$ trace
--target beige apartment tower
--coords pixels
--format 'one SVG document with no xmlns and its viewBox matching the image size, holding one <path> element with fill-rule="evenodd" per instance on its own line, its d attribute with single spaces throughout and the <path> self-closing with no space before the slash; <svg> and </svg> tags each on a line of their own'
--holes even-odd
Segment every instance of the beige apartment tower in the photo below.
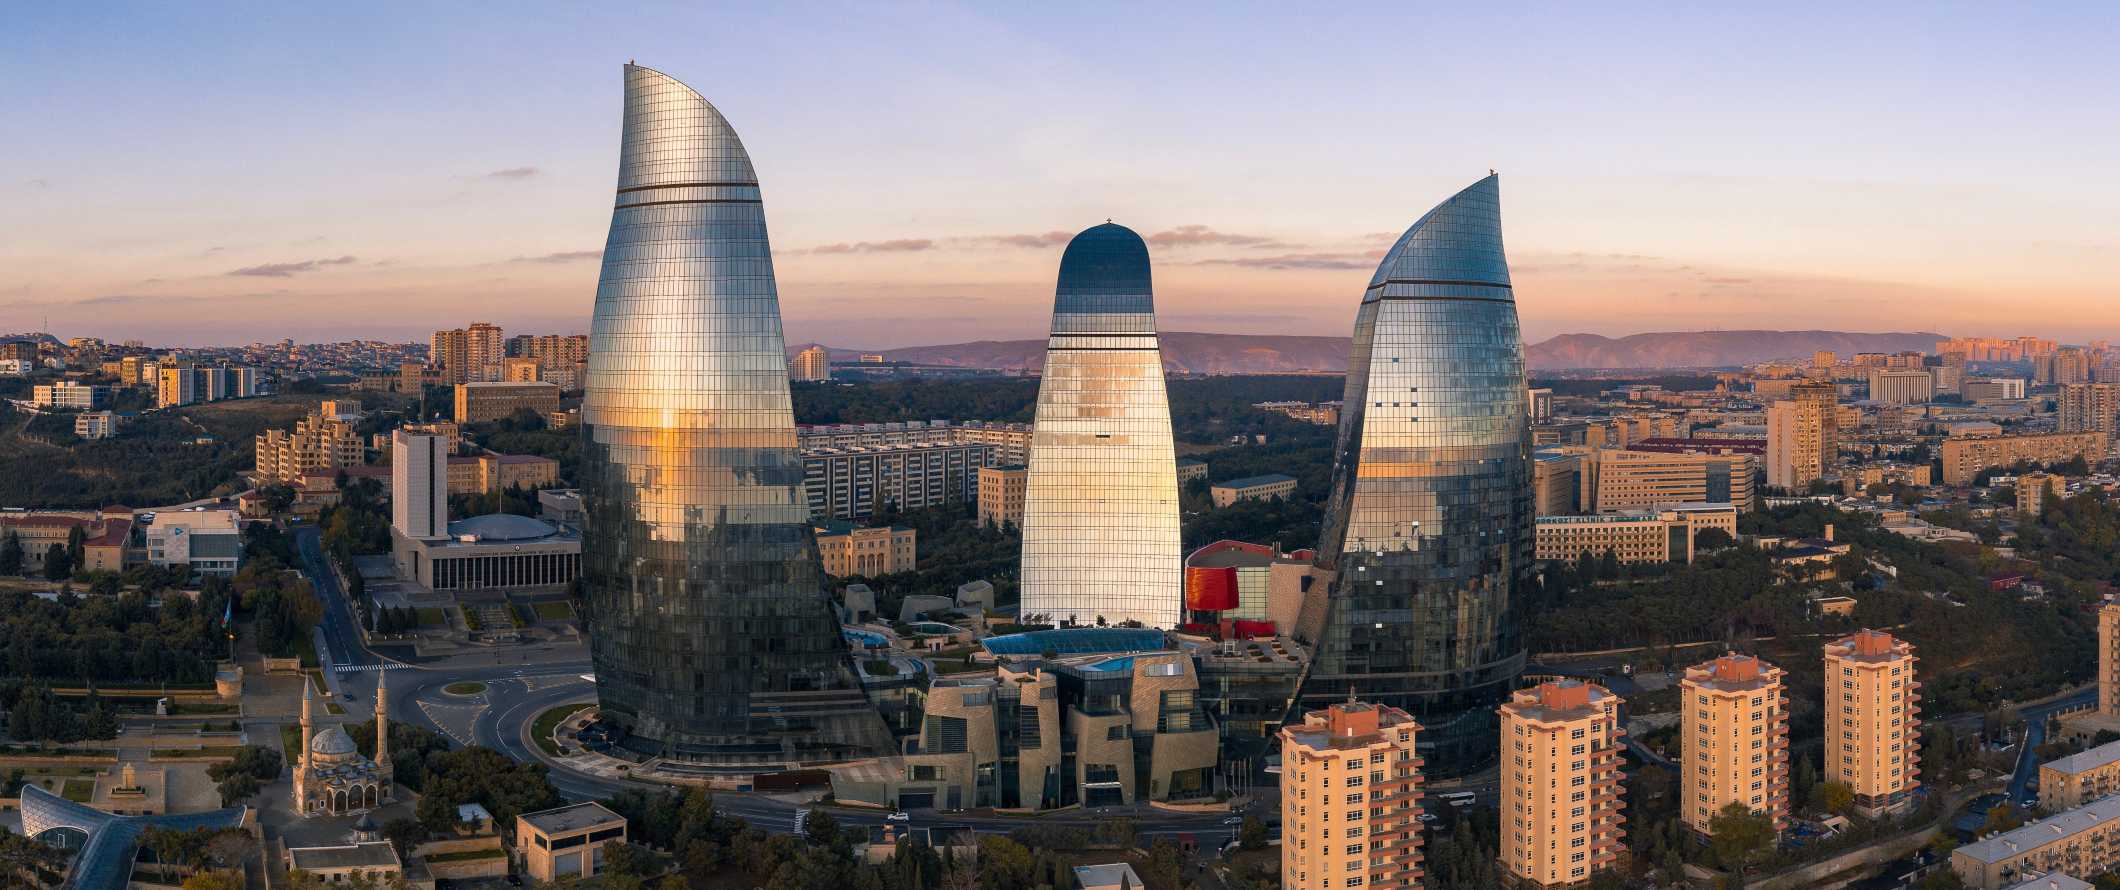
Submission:
<svg viewBox="0 0 2120 890">
<path fill-rule="evenodd" d="M 1870 818 L 1901 812 L 1912 804 L 1912 791 L 1919 786 L 1918 684 L 1913 646 L 1884 632 L 1867 629 L 1824 645 L 1825 780 L 1844 783 L 1854 791 L 1856 808 Z"/>
<path fill-rule="evenodd" d="M 1788 490 L 1800 490 L 1828 473 L 1838 460 L 1838 432 L 1837 387 L 1830 383 L 1805 383 L 1792 386 L 1789 400 L 1772 403 L 1768 411 L 1767 481 L 1769 485 Z"/>
<path fill-rule="evenodd" d="M 1770 817 L 1777 831 L 1786 827 L 1788 808 L 1787 715 L 1781 669 L 1753 656 L 1733 653 L 1687 669 L 1680 688 L 1684 711 L 1680 766 L 1681 818 L 1689 828 L 1703 835 L 1711 834 L 1711 819 L 1733 803 Z"/>
<path fill-rule="evenodd" d="M 801 350 L 789 363 L 789 375 L 791 380 L 803 382 L 828 381 L 831 377 L 831 364 L 828 351 L 825 347 L 814 345 Z"/>
<path fill-rule="evenodd" d="M 1568 679 L 1517 692 L 1500 709 L 1502 834 L 1499 859 L 1507 879 L 1516 886 L 1545 888 L 1581 885 L 1597 872 L 1616 865 L 1625 854 L 1622 775 L 1620 769 L 1619 698 L 1598 685 Z"/>
<path fill-rule="evenodd" d="M 2107 717 L 2120 717 L 2120 651 L 2115 650 L 2120 647 L 2120 601 L 2109 597 L 2101 605 L 2098 615 L 2098 714 Z"/>
<path fill-rule="evenodd" d="M 1419 726 L 1407 712 L 1393 707 L 1351 701 L 1308 713 L 1301 724 L 1282 727 L 1281 793 L 1282 821 L 1281 887 L 1285 890 L 1320 890 L 1354 888 L 1391 890 L 1421 886 L 1422 826 L 1418 821 L 1422 762 L 1415 749 Z"/>
<path fill-rule="evenodd" d="M 2116 422 L 2120 422 L 2120 383 L 2074 383 L 2061 386 L 2058 401 L 2058 431 L 2063 433 L 2086 432 L 2101 432 L 2110 440 L 2116 433 Z"/>
</svg>

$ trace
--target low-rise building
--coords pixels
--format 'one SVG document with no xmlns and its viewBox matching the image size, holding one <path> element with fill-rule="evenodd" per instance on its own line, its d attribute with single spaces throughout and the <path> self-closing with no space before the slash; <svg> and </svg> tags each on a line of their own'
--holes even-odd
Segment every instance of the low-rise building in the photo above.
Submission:
<svg viewBox="0 0 2120 890">
<path fill-rule="evenodd" d="M 77 437 L 86 440 L 95 440 L 115 437 L 127 422 L 131 420 L 134 415 L 109 411 L 87 411 L 74 416 L 74 432 Z"/>
<path fill-rule="evenodd" d="M 1950 860 L 1951 867 L 1971 890 L 1997 890 L 2018 885 L 2028 878 L 2055 872 L 2096 875 L 2120 868 L 2120 796 L 2110 796 L 1953 849 Z"/>
<path fill-rule="evenodd" d="M 604 849 L 608 844 L 626 842 L 628 825 L 625 818 L 596 802 L 584 802 L 517 816 L 516 847 L 522 855 L 524 874 L 540 882 L 553 882 L 567 876 L 590 877 L 604 873 Z"/>
<path fill-rule="evenodd" d="M 239 514 L 233 510 L 188 510 L 154 514 L 145 531 L 147 564 L 158 566 L 188 565 L 193 573 L 229 576 L 240 570 L 244 551 Z"/>
<path fill-rule="evenodd" d="M 907 526 L 860 528 L 847 521 L 829 521 L 815 526 L 817 545 L 825 573 L 833 578 L 854 575 L 871 577 L 913 570 L 917 563 L 917 531 Z"/>
<path fill-rule="evenodd" d="M 1682 504 L 1655 511 L 1571 516 L 1538 516 L 1535 521 L 1535 558 L 1545 561 L 1575 561 L 1586 555 L 1596 558 L 1610 551 L 1622 565 L 1694 560 L 1699 532 L 1716 528 L 1735 540 L 1737 508 L 1729 504 Z"/>
<path fill-rule="evenodd" d="M 1236 636 L 1249 637 L 1288 631 L 1274 622 L 1271 599 L 1272 579 L 1276 566 L 1291 563 L 1309 565 L 1314 554 L 1310 549 L 1284 553 L 1273 547 L 1223 539 L 1190 552 L 1185 559 L 1185 604 L 1187 612 L 1200 615 L 1202 620 L 1227 620 L 1249 626 L 1241 628 L 1231 627 Z"/>
<path fill-rule="evenodd" d="M 1217 508 L 1226 507 L 1240 500 L 1267 499 L 1284 499 L 1293 495 L 1297 486 L 1297 481 L 1294 477 L 1283 474 L 1266 474 L 1214 483 L 1210 489 L 1211 500 Z"/>
<path fill-rule="evenodd" d="M 1664 449 L 1642 450 L 1632 447 L 1625 449 L 1596 449 L 1585 457 L 1584 472 L 1590 475 L 1586 486 L 1593 494 L 1591 512 L 1616 513 L 1647 511 L 1685 503 L 1731 503 L 1743 512 L 1754 505 L 1754 480 L 1759 466 L 1757 457 L 1748 453 L 1719 453 L 1705 448 L 1691 451 Z"/>
<path fill-rule="evenodd" d="M 1074 866 L 1073 871 L 1079 890 L 1143 890 L 1146 885 L 1127 862 L 1081 865 Z"/>
<path fill-rule="evenodd" d="M 2114 741 L 2041 764 L 2038 770 L 2040 807 L 2048 812 L 2057 813 L 2077 808 L 2097 800 L 2120 793 L 2120 741 Z"/>
<path fill-rule="evenodd" d="M 1624 731 L 1619 724 L 1619 698 L 1600 686 L 1567 679 L 1516 692 L 1500 708 L 1501 813 L 1508 814 L 1501 826 L 1500 857 L 1506 875 L 1521 885 L 1546 888 L 1579 886 L 1595 872 L 1615 866 L 1625 854 L 1622 777 L 1619 754 Z"/>
<path fill-rule="evenodd" d="M 979 467 L 977 482 L 978 496 L 977 521 L 984 526 L 1020 526 L 1023 518 L 1024 500 L 1028 476 L 1027 467 L 1019 465 Z"/>
<path fill-rule="evenodd" d="M 1208 466 L 1205 462 L 1195 458 L 1178 458 L 1176 462 L 1177 477 L 1181 486 L 1194 479 L 1208 479 Z"/>
<path fill-rule="evenodd" d="M 2014 489 L 2017 511 L 2031 517 L 2039 517 L 2050 503 L 2057 502 L 2066 491 L 2066 480 L 2062 477 L 2040 472 L 2020 474 L 2016 481 Z"/>
<path fill-rule="evenodd" d="M 381 840 L 345 845 L 301 847 L 289 847 L 286 852 L 286 868 L 318 879 L 328 886 L 340 886 L 364 880 L 387 885 L 388 879 L 403 877 L 404 867 L 392 844 Z"/>
<path fill-rule="evenodd" d="M 400 575 L 433 590 L 482 590 L 564 586 L 572 583 L 581 571 L 581 535 L 577 530 L 525 516 L 493 514 L 449 522 L 445 539 L 427 539 L 409 536 L 392 526 L 393 558 Z"/>
<path fill-rule="evenodd" d="M 1326 890 L 1330 888 L 1416 888 L 1421 885 L 1423 828 L 1419 822 L 1423 762 L 1416 747 L 1420 727 L 1406 711 L 1384 705 L 1350 702 L 1307 713 L 1301 723 L 1281 728 L 1281 886 L 1287 890 Z"/>
<path fill-rule="evenodd" d="M 1121 656 L 1077 657 L 1062 662 L 1031 659 L 1001 664 L 992 676 L 936 678 L 929 687 L 919 735 L 901 754 L 832 769 L 833 790 L 837 799 L 910 809 L 984 807 L 1036 811 L 1068 806 L 1123 806 L 1145 801 L 1199 800 L 1212 797 L 1221 736 L 1199 700 L 1200 681 L 1192 659 L 1183 652 L 1153 651 Z"/>
<path fill-rule="evenodd" d="M 457 423 L 472 423 L 505 419 L 522 410 L 529 410 L 541 416 L 558 408 L 561 390 L 557 384 L 546 382 L 475 381 L 459 383 L 455 386 L 454 419 Z"/>
<path fill-rule="evenodd" d="M 551 458 L 534 455 L 499 454 L 490 452 L 477 455 L 451 456 L 447 458 L 448 493 L 452 495 L 500 492 L 512 488 L 523 490 L 538 489 L 558 484 L 559 463 Z"/>
</svg>

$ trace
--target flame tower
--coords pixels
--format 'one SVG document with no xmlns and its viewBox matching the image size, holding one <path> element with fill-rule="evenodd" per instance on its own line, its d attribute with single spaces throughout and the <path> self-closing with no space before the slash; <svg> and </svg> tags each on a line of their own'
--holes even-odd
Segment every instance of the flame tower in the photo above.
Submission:
<svg viewBox="0 0 2120 890">
<path fill-rule="evenodd" d="M 583 569 L 601 714 L 628 732 L 628 747 L 681 760 L 764 769 L 889 751 L 891 735 L 860 689 L 829 602 L 804 499 L 775 282 L 758 182 L 743 144 L 724 117 L 694 90 L 660 72 L 630 64 L 625 67 L 625 112 L 615 204 L 596 296 L 582 418 L 584 445 L 581 478 L 586 516 Z"/>
<path fill-rule="evenodd" d="M 1446 770 L 1472 769 L 1494 754 L 1495 707 L 1524 667 L 1518 600 L 1532 564 L 1533 538 L 1525 368 L 1516 309 L 1502 242 L 1497 178 L 1490 174 L 1434 208 L 1398 238 L 1366 288 L 1356 320 L 1330 496 L 1317 563 L 1331 574 L 1323 633 L 1296 702 L 1298 712 L 1357 697 L 1417 713 L 1436 754 L 1428 761 Z"/>
<path fill-rule="evenodd" d="M 1126 227 L 1107 223 L 1080 232 L 1065 249 L 1059 270 L 1051 335 L 1040 385 L 1028 465 L 1022 526 L 1021 614 L 1045 614 L 1056 622 L 1119 624 L 1134 620 L 1150 627 L 1171 628 L 1180 623 L 1182 576 L 1179 509 L 1173 436 L 1154 313 L 1148 250 L 1141 237 Z"/>
</svg>

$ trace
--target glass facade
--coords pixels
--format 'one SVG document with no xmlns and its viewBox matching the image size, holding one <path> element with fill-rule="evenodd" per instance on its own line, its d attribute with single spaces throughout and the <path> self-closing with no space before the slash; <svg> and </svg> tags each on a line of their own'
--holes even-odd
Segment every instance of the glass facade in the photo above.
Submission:
<svg viewBox="0 0 2120 890">
<path fill-rule="evenodd" d="M 687 86 L 657 71 L 628 64 L 618 190 L 595 302 L 583 408 L 583 581 L 591 611 L 591 641 L 602 714 L 631 732 L 627 746 L 692 762 L 757 766 L 834 760 L 889 749 L 889 733 L 862 693 L 828 599 L 803 494 L 775 282 L 758 184 L 739 137 L 715 108 Z"/>
<path fill-rule="evenodd" d="M 1349 694 L 1414 712 L 1425 726 L 1422 741 L 1436 747 L 1430 763 L 1441 772 L 1470 771 L 1496 752 L 1494 709 L 1525 665 L 1517 601 L 1532 565 L 1534 530 L 1523 353 L 1500 229 L 1498 181 L 1490 175 L 1432 210 L 1397 239 L 1366 289 L 1355 327 L 1331 492 L 1317 563 L 1332 572 L 1325 630 L 1298 699 L 1298 712 L 1346 700 Z"/>
<path fill-rule="evenodd" d="M 1040 387 L 1029 457 L 1022 526 L 1021 609 L 1023 615 L 1046 615 L 1055 623 L 1114 624 L 1135 621 L 1150 627 L 1171 628 L 1181 622 L 1182 577 L 1178 495 L 1170 415 L 1154 317 L 1148 248 L 1131 229 L 1107 223 L 1081 232 L 1068 244 L 1060 263 L 1052 331 Z"/>
</svg>

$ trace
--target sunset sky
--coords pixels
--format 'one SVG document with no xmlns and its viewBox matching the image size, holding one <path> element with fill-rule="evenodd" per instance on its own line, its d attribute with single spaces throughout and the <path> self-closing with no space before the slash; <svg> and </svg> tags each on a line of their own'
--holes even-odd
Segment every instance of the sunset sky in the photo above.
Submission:
<svg viewBox="0 0 2120 890">
<path fill-rule="evenodd" d="M 719 107 L 744 137 L 762 181 L 789 341 L 872 348 L 1042 336 L 1061 247 L 1071 233 L 1110 217 L 1149 238 L 1163 330 L 1345 335 L 1379 251 L 1429 207 L 1494 168 L 1502 174 L 1504 224 L 1526 336 L 1766 326 L 2120 339 L 2120 14 L 2097 4 L 1760 7 L 1760 13 L 1603 5 L 1440 5 L 884 4 L 818 6 L 671 4 L 199 5 L 162 3 L 84 11 L 67 4 L 15 5 L 0 24 L 0 329 L 180 344 L 422 338 L 434 328 L 487 320 L 525 333 L 585 331 L 614 184 L 624 61 L 632 59 L 686 81 Z"/>
</svg>

